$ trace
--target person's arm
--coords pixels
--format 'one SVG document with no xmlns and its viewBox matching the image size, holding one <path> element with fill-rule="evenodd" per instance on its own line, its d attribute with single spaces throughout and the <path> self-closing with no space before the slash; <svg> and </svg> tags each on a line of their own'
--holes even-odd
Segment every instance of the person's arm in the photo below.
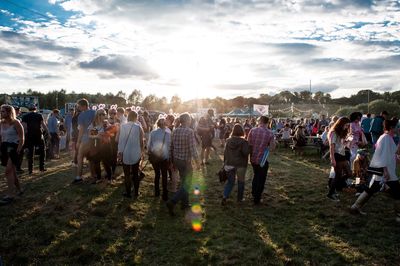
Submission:
<svg viewBox="0 0 400 266">
<path fill-rule="evenodd" d="M 272 151 L 275 149 L 276 145 L 274 135 L 272 134 L 270 141 L 268 145 L 269 150 Z"/>
<path fill-rule="evenodd" d="M 24 138 L 24 129 L 22 125 L 19 121 L 20 120 L 15 120 L 14 124 L 18 135 L 19 143 L 18 141 L 17 153 L 20 153 L 23 147 L 25 139 Z"/>
<path fill-rule="evenodd" d="M 44 131 L 45 130 L 47 132 L 48 132 L 48 128 L 43 118 L 41 121 L 41 125 Z"/>
<path fill-rule="evenodd" d="M 144 131 L 142 127 L 140 125 L 140 143 L 141 153 L 141 157 L 144 156 L 144 146 L 145 148 L 144 141 L 145 141 L 144 136 Z"/>
<path fill-rule="evenodd" d="M 335 151 L 335 145 L 334 143 L 330 143 L 330 153 L 331 165 L 334 167 L 336 167 L 336 163 L 334 155 Z"/>
</svg>

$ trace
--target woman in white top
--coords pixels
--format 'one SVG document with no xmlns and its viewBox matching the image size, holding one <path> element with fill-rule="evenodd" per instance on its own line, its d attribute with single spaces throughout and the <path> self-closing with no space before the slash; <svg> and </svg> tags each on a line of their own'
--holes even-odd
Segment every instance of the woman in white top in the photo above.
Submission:
<svg viewBox="0 0 400 266">
<path fill-rule="evenodd" d="M 396 163 L 400 160 L 396 153 L 398 149 L 393 139 L 398 119 L 393 119 L 391 120 L 384 120 L 384 134 L 381 135 L 377 142 L 375 152 L 370 163 L 370 167 L 382 168 L 383 172 L 383 175 L 374 174 L 369 187 L 360 195 L 355 203 L 351 207 L 351 212 L 355 214 L 366 214 L 361 209 L 365 204 L 376 192 L 380 191 L 382 186 L 386 183 L 390 188 L 390 193 L 395 200 L 396 221 L 400 223 L 400 184 L 396 172 Z"/>
<path fill-rule="evenodd" d="M 1 163 L 5 168 L 5 175 L 7 179 L 8 190 L 7 194 L 0 202 L 0 204 L 7 204 L 12 202 L 15 195 L 14 187 L 18 195 L 22 195 L 22 192 L 18 178 L 16 172 L 16 166 L 18 163 L 19 158 L 19 154 L 21 153 L 24 142 L 24 131 L 22 126 L 20 122 L 16 119 L 16 115 L 15 110 L 12 106 L 3 104 L 1 107 L 1 120 L 0 124 L 1 134 Z"/>
<path fill-rule="evenodd" d="M 131 194 L 132 180 L 133 178 L 134 191 L 136 199 L 139 194 L 139 186 L 140 182 L 139 175 L 139 167 L 140 161 L 144 152 L 144 132 L 141 126 L 137 121 L 138 115 L 136 111 L 130 111 L 128 115 L 127 123 L 121 125 L 119 133 L 118 144 L 118 157 L 121 162 L 122 160 L 125 179 L 125 183 L 126 191 L 124 194 L 125 197 L 131 198 Z"/>
<path fill-rule="evenodd" d="M 158 128 L 150 133 L 148 144 L 149 160 L 153 167 L 155 173 L 154 184 L 154 193 L 155 197 L 160 197 L 160 190 L 159 185 L 161 176 L 162 180 L 162 199 L 167 202 L 168 198 L 167 182 L 168 172 L 170 155 L 171 135 L 166 129 L 166 119 L 162 117 L 157 120 L 156 124 Z"/>
<path fill-rule="evenodd" d="M 329 180 L 329 191 L 327 197 L 334 201 L 339 201 L 338 196 L 337 198 L 336 190 L 341 190 L 345 185 L 345 179 L 351 176 L 351 172 L 350 168 L 349 159 L 346 153 L 346 147 L 348 143 L 346 140 L 349 132 L 350 120 L 346 117 L 341 117 L 332 127 L 328 134 L 329 138 L 329 144 L 331 165 L 334 169 L 335 177 Z"/>
</svg>

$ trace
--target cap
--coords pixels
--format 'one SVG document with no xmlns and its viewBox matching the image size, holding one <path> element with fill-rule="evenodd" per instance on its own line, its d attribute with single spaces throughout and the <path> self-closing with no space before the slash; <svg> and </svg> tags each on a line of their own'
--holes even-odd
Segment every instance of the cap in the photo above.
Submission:
<svg viewBox="0 0 400 266">
<path fill-rule="evenodd" d="M 36 105 L 34 104 L 29 104 L 28 106 L 28 110 L 31 111 L 33 111 L 37 109 Z"/>
<path fill-rule="evenodd" d="M 368 151 L 365 149 L 358 149 L 357 152 L 357 154 L 359 154 L 363 156 L 364 156 L 368 155 Z"/>
</svg>

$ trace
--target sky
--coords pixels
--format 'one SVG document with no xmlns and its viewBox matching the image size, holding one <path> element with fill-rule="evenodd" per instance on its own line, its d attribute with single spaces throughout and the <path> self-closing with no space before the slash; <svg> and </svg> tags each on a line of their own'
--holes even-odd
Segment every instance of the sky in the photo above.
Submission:
<svg viewBox="0 0 400 266">
<path fill-rule="evenodd" d="M 0 0 L 0 93 L 24 92 L 29 88 L 45 92 L 64 88 L 67 92 L 106 93 L 116 93 L 121 90 L 128 94 L 135 89 L 141 90 L 144 96 L 151 94 L 169 99 L 176 94 L 183 99 L 223 97 L 229 99 L 237 96 L 254 97 L 267 93 L 272 95 L 284 90 L 295 91 L 309 90 L 311 81 L 312 92 L 322 91 L 336 97 L 349 96 L 362 89 L 371 89 L 379 92 L 400 90 L 400 1 L 392 0 L 217 0 L 192 1 L 178 0 L 160 1 L 152 0 Z"/>
</svg>

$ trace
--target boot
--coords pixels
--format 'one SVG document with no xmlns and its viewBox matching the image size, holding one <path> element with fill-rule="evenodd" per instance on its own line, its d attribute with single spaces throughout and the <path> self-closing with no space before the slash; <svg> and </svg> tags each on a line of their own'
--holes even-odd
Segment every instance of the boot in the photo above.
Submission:
<svg viewBox="0 0 400 266">
<path fill-rule="evenodd" d="M 238 202 L 242 202 L 243 200 L 244 190 L 245 182 L 241 181 L 238 181 L 238 191 L 237 200 Z"/>
<path fill-rule="evenodd" d="M 396 222 L 400 223 L 400 200 L 395 200 L 394 203 L 394 207 L 396 215 Z"/>
<path fill-rule="evenodd" d="M 358 214 L 365 215 L 367 214 L 361 210 L 361 209 L 370 198 L 371 197 L 368 193 L 364 191 L 357 199 L 355 203 L 351 206 L 350 211 L 350 213 L 354 214 Z"/>
</svg>

